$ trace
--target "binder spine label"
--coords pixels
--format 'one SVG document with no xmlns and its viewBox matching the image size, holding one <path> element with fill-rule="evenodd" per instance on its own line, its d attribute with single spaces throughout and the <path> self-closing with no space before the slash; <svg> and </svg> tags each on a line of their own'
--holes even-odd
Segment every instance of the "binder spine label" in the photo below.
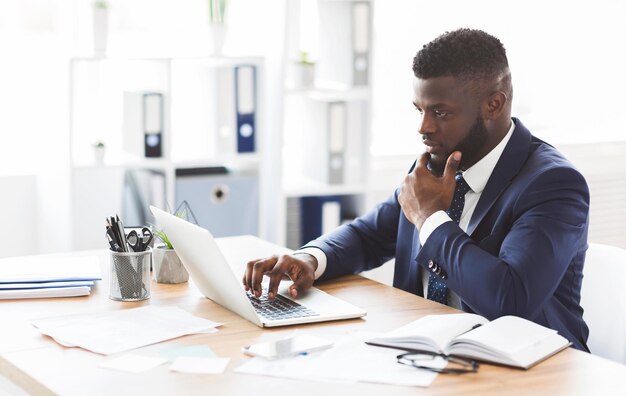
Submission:
<svg viewBox="0 0 626 396">
<path fill-rule="evenodd" d="M 328 172 L 328 180 L 329 184 L 340 184 L 344 182 L 345 157 L 344 159 L 346 140 L 346 102 L 335 102 L 329 104 L 328 113 L 328 162 L 327 166 Z"/>
<path fill-rule="evenodd" d="M 352 83 L 356 86 L 368 85 L 369 65 L 370 33 L 370 4 L 367 2 L 355 2 L 352 6 L 352 42 L 353 56 L 352 63 L 353 79 Z"/>
<path fill-rule="evenodd" d="M 255 152 L 256 119 L 255 115 L 256 111 L 256 67 L 252 65 L 243 65 L 235 67 L 236 116 L 237 140 L 237 153 L 246 153 Z"/>
<path fill-rule="evenodd" d="M 163 118 L 164 104 L 164 99 L 162 93 L 145 93 L 143 96 L 143 121 L 144 143 L 144 155 L 148 158 L 158 158 L 163 156 L 163 126 L 164 122 Z"/>
</svg>

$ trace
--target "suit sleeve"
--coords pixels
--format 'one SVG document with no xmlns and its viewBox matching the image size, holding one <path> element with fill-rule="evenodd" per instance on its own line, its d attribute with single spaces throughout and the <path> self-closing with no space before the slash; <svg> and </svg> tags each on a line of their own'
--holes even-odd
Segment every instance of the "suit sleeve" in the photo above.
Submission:
<svg viewBox="0 0 626 396">
<path fill-rule="evenodd" d="M 327 267 L 320 280 L 327 279 L 343 275 L 357 273 L 375 268 L 383 264 L 394 256 L 398 229 L 398 221 L 401 210 L 397 199 L 398 189 L 387 200 L 376 206 L 373 210 L 350 223 L 342 226 L 331 232 L 309 243 L 304 247 L 315 247 L 321 249 L 327 256 Z"/>
<path fill-rule="evenodd" d="M 483 249 L 453 222 L 444 223 L 433 232 L 419 254 L 418 261 L 433 259 L 447 274 L 446 283 L 473 311 L 490 319 L 505 315 L 514 315 L 526 318 L 534 318 L 545 301 L 553 295 L 574 256 L 580 253 L 581 248 L 586 249 L 589 194 L 585 179 L 574 169 L 553 168 L 538 174 L 525 186 L 512 205 L 505 209 L 511 211 L 511 221 L 506 230 L 495 230 L 486 238 L 495 241 L 497 255 Z M 482 240 L 482 246 L 490 242 Z"/>
</svg>

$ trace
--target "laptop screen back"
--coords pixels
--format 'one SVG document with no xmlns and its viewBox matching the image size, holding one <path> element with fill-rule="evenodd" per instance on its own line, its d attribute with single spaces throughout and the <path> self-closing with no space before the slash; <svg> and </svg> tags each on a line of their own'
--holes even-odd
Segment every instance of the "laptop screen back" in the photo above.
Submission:
<svg viewBox="0 0 626 396">
<path fill-rule="evenodd" d="M 213 301 L 238 314 L 251 322 L 259 324 L 260 322 L 247 297 L 240 281 L 236 277 L 209 231 L 205 229 L 151 206 L 151 210 L 163 230 L 168 236 L 182 263 L 188 271 L 193 281 L 204 295 Z"/>
</svg>

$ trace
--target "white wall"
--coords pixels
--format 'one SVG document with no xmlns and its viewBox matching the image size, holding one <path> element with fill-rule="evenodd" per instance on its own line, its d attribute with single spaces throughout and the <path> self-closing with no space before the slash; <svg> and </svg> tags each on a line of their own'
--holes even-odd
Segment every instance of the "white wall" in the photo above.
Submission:
<svg viewBox="0 0 626 396">
<path fill-rule="evenodd" d="M 378 155 L 416 154 L 423 151 L 416 132 L 418 118 L 411 101 L 412 60 L 416 52 L 426 43 L 446 31 L 464 27 L 483 29 L 499 38 L 506 48 L 514 83 L 513 115 L 519 117 L 533 133 L 553 144 L 607 142 L 626 139 L 626 128 L 621 118 L 624 105 L 623 93 L 626 89 L 626 57 L 624 53 L 626 2 L 615 0 L 584 1 L 580 0 L 520 1 L 479 0 L 466 1 L 456 0 L 424 1 L 394 0 L 377 0 L 374 13 L 373 106 L 373 130 L 372 153 Z"/>
<path fill-rule="evenodd" d="M 570 1 L 565 0 L 512 2 L 489 0 L 428 2 L 423 0 L 374 0 L 373 117 L 373 154 L 384 157 L 374 159 L 371 204 L 385 197 L 401 179 L 411 159 L 421 150 L 416 131 L 417 118 L 411 103 L 411 60 L 421 45 L 444 31 L 462 26 L 481 28 L 500 37 L 508 51 L 515 87 L 514 111 L 536 134 L 555 144 L 625 140 L 624 122 L 619 118 L 624 102 L 626 60 L 622 56 L 626 26 L 622 20 L 626 12 L 626 2 L 616 0 Z M 0 2 L 0 50 L 6 55 L 0 73 L 0 103 L 5 111 L 0 121 L 3 143 L 0 147 L 0 173 L 38 172 L 37 186 L 24 185 L 19 204 L 35 206 L 33 217 L 37 223 L 29 229 L 40 237 L 35 245 L 43 252 L 71 249 L 66 233 L 71 232 L 68 160 L 67 123 L 67 57 L 77 52 L 88 53 L 91 49 L 91 23 L 88 0 L 7 0 Z M 205 15 L 206 1 L 196 0 L 183 4 L 170 0 L 156 2 L 111 0 L 112 8 L 110 47 L 112 53 L 137 56 L 136 50 L 200 54 L 208 41 Z M 231 54 L 258 54 L 266 57 L 266 109 L 265 131 L 273 131 L 281 125 L 282 60 L 281 56 L 284 34 L 284 0 L 261 2 L 250 0 L 233 0 L 225 51 Z M 269 150 L 281 147 L 280 138 L 261 143 Z M 274 228 L 269 220 L 264 234 L 275 240 Z M 280 212 L 263 214 L 280 224 Z M 11 214 L 16 227 L 21 227 L 23 216 Z M 22 242 L 15 236 L 10 241 L 17 248 Z M 280 133 L 267 133 L 276 138 Z"/>
<path fill-rule="evenodd" d="M 0 257 L 7 257 L 34 254 L 38 252 L 37 207 L 37 177 L 32 175 L 24 176 L 6 176 L 0 177 L 0 223 L 0 240 L 2 244 L 0 251 Z"/>
</svg>

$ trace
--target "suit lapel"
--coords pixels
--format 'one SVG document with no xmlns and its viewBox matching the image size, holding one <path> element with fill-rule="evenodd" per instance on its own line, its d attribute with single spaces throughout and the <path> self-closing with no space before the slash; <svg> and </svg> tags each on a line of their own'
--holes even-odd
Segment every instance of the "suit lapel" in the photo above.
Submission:
<svg viewBox="0 0 626 396">
<path fill-rule="evenodd" d="M 521 122 L 514 117 L 515 128 L 511 137 L 496 165 L 483 191 L 471 218 L 466 233 L 471 236 L 484 217 L 521 168 L 528 157 L 531 143 L 531 134 Z"/>
</svg>

